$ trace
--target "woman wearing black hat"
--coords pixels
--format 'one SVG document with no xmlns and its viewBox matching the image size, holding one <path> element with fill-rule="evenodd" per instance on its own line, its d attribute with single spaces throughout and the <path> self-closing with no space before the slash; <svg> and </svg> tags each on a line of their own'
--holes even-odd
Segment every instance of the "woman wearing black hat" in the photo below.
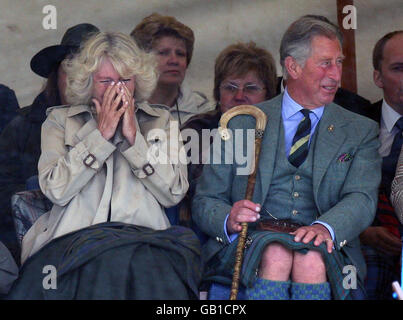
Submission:
<svg viewBox="0 0 403 320">
<path fill-rule="evenodd" d="M 38 174 L 37 167 L 41 149 L 41 127 L 46 117 L 46 109 L 51 106 L 65 103 L 64 94 L 65 76 L 60 64 L 68 55 L 75 52 L 79 47 L 81 42 L 92 33 L 100 31 L 96 26 L 84 23 L 72 27 L 66 31 L 60 45 L 56 45 L 45 48 L 37 53 L 31 60 L 31 69 L 38 75 L 47 79 L 44 89 L 35 99 L 32 105 L 19 110 L 19 114 L 4 128 L 0 137 L 0 207 L 2 211 L 0 215 L 0 240 L 8 247 L 16 261 L 19 262 L 20 250 L 12 220 L 10 199 L 13 194 L 27 189 L 27 180 Z"/>
</svg>

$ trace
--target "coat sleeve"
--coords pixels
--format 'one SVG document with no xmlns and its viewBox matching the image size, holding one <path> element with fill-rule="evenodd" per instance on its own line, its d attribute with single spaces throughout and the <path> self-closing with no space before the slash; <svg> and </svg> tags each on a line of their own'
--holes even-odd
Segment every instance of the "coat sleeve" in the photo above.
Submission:
<svg viewBox="0 0 403 320">
<path fill-rule="evenodd" d="M 65 206 L 71 199 L 81 191 L 95 174 L 102 168 L 105 161 L 114 151 L 116 147 L 101 136 L 99 129 L 86 130 L 88 131 L 76 145 L 72 147 L 65 144 L 65 129 L 66 109 L 55 109 L 49 115 L 42 126 L 41 141 L 41 146 L 42 152 L 39 160 L 38 169 L 39 184 L 43 193 L 54 203 L 61 206 Z M 80 131 L 85 132 L 85 126 L 89 127 L 87 123 Z"/>
<path fill-rule="evenodd" d="M 180 138 L 179 127 L 170 125 L 169 117 L 166 122 L 161 128 L 155 128 L 149 131 L 144 137 L 139 129 L 136 134 L 135 143 L 130 147 L 122 151 L 122 154 L 130 164 L 133 173 L 145 186 L 149 190 L 162 206 L 167 207 L 172 207 L 181 201 L 185 195 L 188 189 L 186 154 Z"/>
<path fill-rule="evenodd" d="M 5 245 L 0 241 L 0 295 L 7 294 L 11 288 L 14 281 L 18 278 L 19 272 L 18 268 L 13 258 Z"/>
<path fill-rule="evenodd" d="M 403 223 L 403 147 L 402 149 L 399 156 L 396 172 L 391 188 L 391 202 L 395 210 L 395 212 L 400 222 Z"/>
<path fill-rule="evenodd" d="M 192 218 L 201 230 L 211 238 L 216 239 L 222 239 L 222 245 L 230 243 L 224 231 L 224 225 L 226 217 L 230 212 L 233 204 L 231 197 L 235 169 L 232 161 L 225 161 L 232 158 L 233 154 L 234 139 L 231 138 L 225 142 L 222 141 L 218 131 L 214 138 L 213 143 L 210 148 L 210 164 L 204 165 L 202 174 L 197 184 L 195 195 L 192 202 Z M 231 154 L 227 153 L 231 149 Z"/>
<path fill-rule="evenodd" d="M 22 151 L 22 147 L 19 142 L 18 136 L 22 135 L 29 129 L 25 128 L 20 130 L 21 124 L 25 124 L 21 116 L 17 116 L 5 127 L 0 136 L 0 204 L 3 212 L 6 211 L 11 211 L 11 196 L 15 193 L 26 189 L 25 179 L 23 175 Z"/>
<path fill-rule="evenodd" d="M 379 154 L 378 125 L 372 121 L 361 125 L 361 128 L 367 127 L 367 131 L 361 135 L 362 138 L 357 141 L 356 151 L 352 160 L 352 163 L 343 182 L 343 186 L 338 193 L 338 202 L 328 210 L 321 215 L 318 220 L 329 224 L 333 229 L 335 233 L 335 239 L 338 250 L 345 244 L 358 237 L 360 233 L 370 226 L 375 216 L 377 206 L 378 192 L 378 188 L 381 178 L 381 158 Z"/>
</svg>

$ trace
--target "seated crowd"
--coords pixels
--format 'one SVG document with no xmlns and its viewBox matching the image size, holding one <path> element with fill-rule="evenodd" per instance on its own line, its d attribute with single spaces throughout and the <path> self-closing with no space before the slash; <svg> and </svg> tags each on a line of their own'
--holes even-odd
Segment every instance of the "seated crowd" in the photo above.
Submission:
<svg viewBox="0 0 403 320">
<path fill-rule="evenodd" d="M 12 90 L 1 86 L 0 171 L 0 299 L 200 299 L 200 291 L 208 291 L 208 299 L 228 299 L 229 295 L 248 300 L 299 300 L 392 299 L 392 281 L 400 282 L 403 210 L 403 30 L 388 33 L 377 42 L 373 51 L 374 84 L 383 90 L 383 99 L 375 104 L 341 87 L 343 37 L 339 27 L 323 16 L 306 15 L 293 22 L 284 33 L 279 50 L 283 77 L 278 78 L 275 60 L 270 52 L 253 42 L 230 44 L 215 59 L 213 103 L 201 92 L 192 90 L 184 79 L 192 57 L 195 39 L 193 30 L 173 17 L 153 13 L 141 21 L 128 36 L 119 32 L 102 32 L 93 24 L 82 23 L 68 29 L 59 44 L 44 48 L 32 57 L 30 65 L 33 72 L 47 80 L 44 87 L 30 106 L 20 108 Z M 54 266 L 58 286 L 44 290 L 44 266 Z M 352 267 L 356 275 L 352 285 L 346 284 L 345 266 Z M 229 135 L 218 128 L 228 124 Z M 238 265 L 240 250 L 242 265 Z"/>
</svg>

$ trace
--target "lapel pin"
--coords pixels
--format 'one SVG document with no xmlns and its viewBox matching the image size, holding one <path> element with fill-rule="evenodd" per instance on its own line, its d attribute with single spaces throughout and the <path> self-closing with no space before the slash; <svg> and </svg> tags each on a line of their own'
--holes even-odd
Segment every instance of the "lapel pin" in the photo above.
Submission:
<svg viewBox="0 0 403 320">
<path fill-rule="evenodd" d="M 331 126 L 330 124 L 328 128 L 327 128 L 329 132 L 333 132 L 334 130 L 334 125 L 332 124 Z"/>
</svg>

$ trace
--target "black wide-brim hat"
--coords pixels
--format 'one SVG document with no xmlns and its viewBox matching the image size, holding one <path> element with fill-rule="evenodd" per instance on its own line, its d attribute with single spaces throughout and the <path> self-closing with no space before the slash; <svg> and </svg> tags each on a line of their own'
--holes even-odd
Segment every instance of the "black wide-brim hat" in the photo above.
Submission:
<svg viewBox="0 0 403 320">
<path fill-rule="evenodd" d="M 69 54 L 74 53 L 78 50 L 82 42 L 89 38 L 93 34 L 99 32 L 98 28 L 91 24 L 84 23 L 73 26 L 66 31 L 63 37 L 60 45 L 55 45 L 47 47 L 39 51 L 31 60 L 30 64 L 32 71 L 42 77 L 47 78 L 54 68 L 64 60 Z"/>
</svg>

